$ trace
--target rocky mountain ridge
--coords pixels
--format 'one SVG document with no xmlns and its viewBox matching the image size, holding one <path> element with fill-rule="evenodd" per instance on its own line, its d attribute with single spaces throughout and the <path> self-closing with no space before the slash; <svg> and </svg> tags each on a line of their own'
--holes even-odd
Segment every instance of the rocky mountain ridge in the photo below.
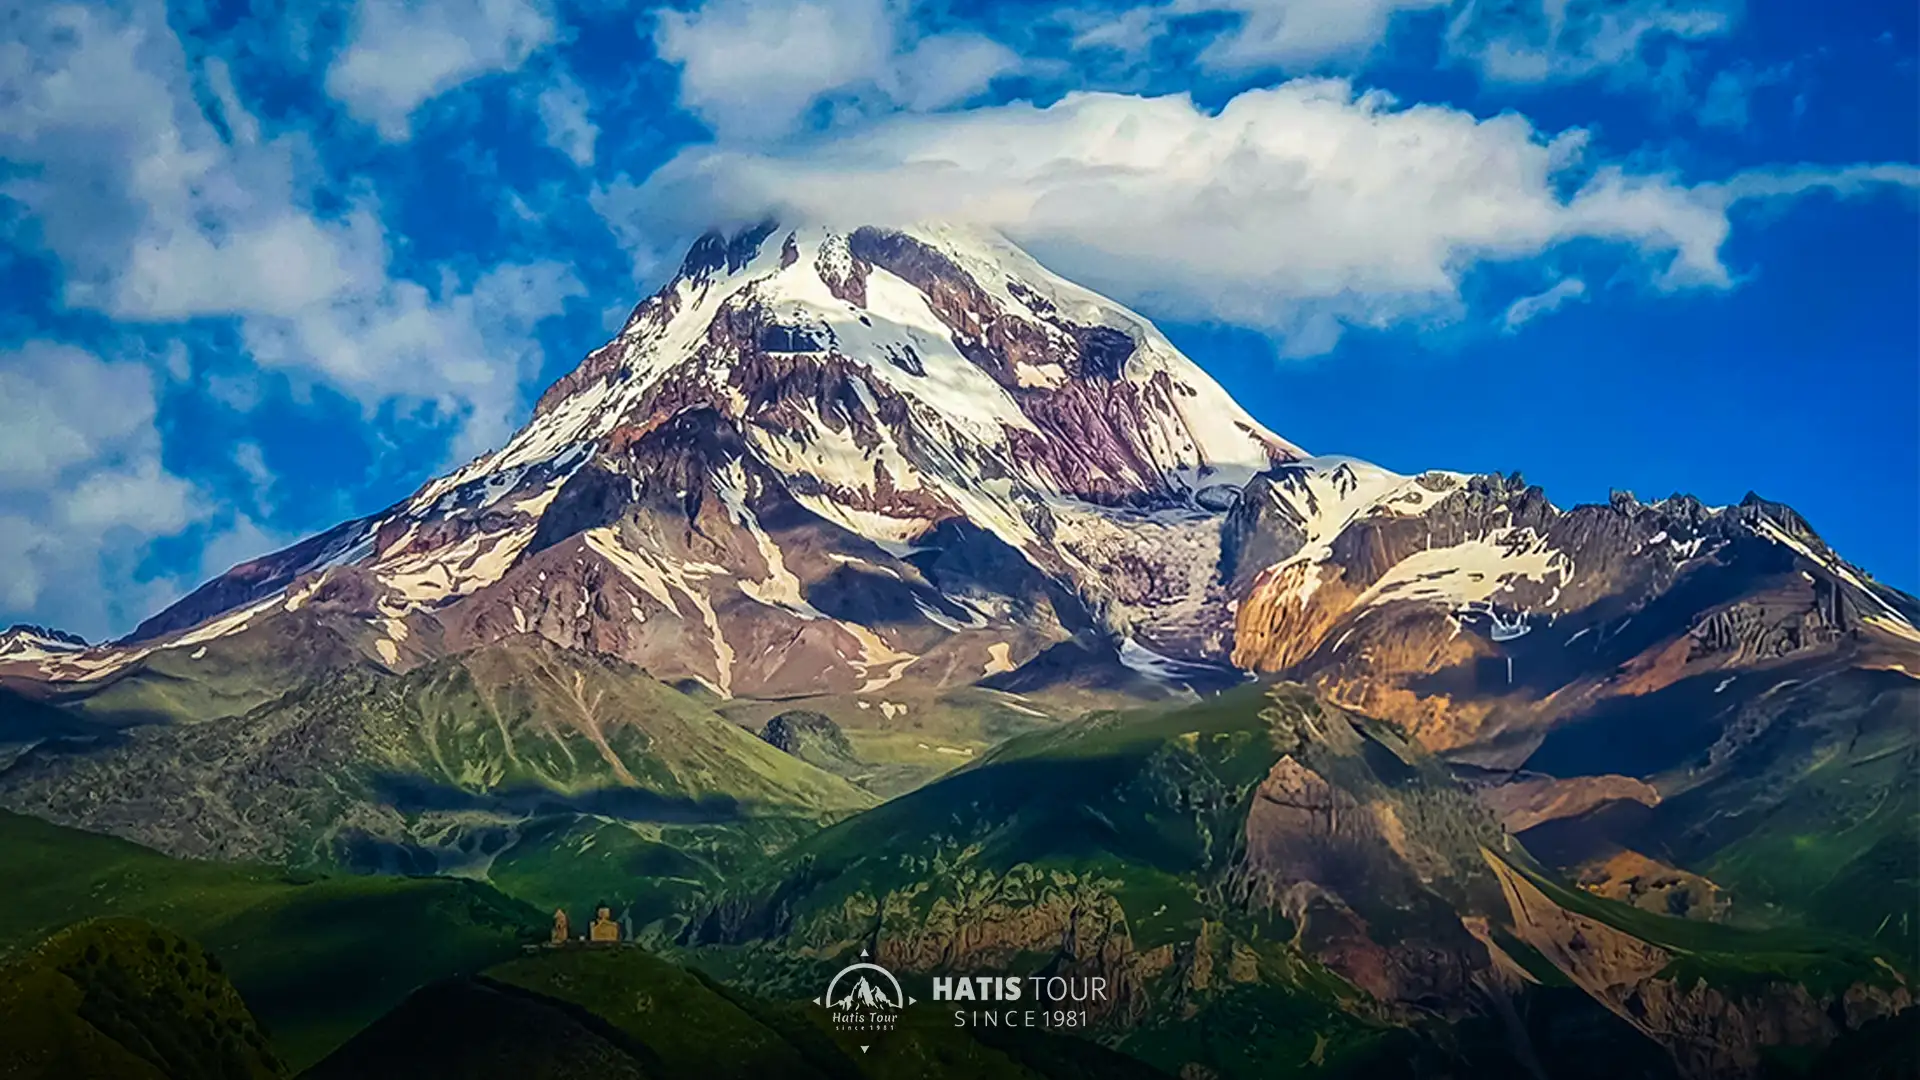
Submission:
<svg viewBox="0 0 1920 1080">
<path fill-rule="evenodd" d="M 1328 468 L 1283 465 L 1252 482 L 1227 522 L 1222 567 L 1238 601 L 1234 661 L 1244 669 L 1308 677 L 1354 708 L 1395 719 L 1433 748 L 1493 768 L 1518 766 L 1538 743 L 1530 735 L 1607 696 L 1644 696 L 1696 674 L 1758 668 L 1842 652 L 1863 668 L 1908 672 L 1920 648 L 1920 605 L 1842 560 L 1793 509 L 1750 495 L 1735 507 L 1709 507 L 1686 495 L 1646 504 L 1620 492 L 1608 504 L 1559 509 L 1519 478 L 1430 472 L 1406 479 L 1355 461 Z"/>
<path fill-rule="evenodd" d="M 0 633 L 0 661 L 31 662 L 55 656 L 85 651 L 90 646 L 84 638 L 61 630 L 29 624 L 16 624 Z"/>
</svg>

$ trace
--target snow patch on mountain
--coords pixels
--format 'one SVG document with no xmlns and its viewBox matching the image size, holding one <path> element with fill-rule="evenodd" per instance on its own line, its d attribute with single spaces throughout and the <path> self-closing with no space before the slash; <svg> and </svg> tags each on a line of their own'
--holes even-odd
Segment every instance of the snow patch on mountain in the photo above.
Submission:
<svg viewBox="0 0 1920 1080">
<path fill-rule="evenodd" d="M 1563 583 L 1571 577 L 1571 561 L 1530 530 L 1499 530 L 1485 538 L 1419 552 L 1395 564 L 1358 599 L 1356 608 L 1396 601 L 1423 601 L 1461 609 L 1494 601 L 1521 579 L 1545 582 L 1551 578 Z"/>
<path fill-rule="evenodd" d="M 433 607 L 453 597 L 468 595 L 502 578 L 534 536 L 534 528 L 528 527 L 474 535 L 448 547 L 403 554 L 375 565 L 375 575 L 407 607 Z M 404 551 L 404 541 L 398 546 Z"/>
</svg>

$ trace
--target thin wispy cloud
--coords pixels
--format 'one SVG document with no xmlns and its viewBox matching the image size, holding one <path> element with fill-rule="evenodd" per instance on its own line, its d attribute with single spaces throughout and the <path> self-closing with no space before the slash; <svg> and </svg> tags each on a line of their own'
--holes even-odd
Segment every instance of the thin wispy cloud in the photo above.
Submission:
<svg viewBox="0 0 1920 1080">
<path fill-rule="evenodd" d="M 1578 278 L 1567 278 L 1556 282 L 1540 293 L 1524 296 L 1512 302 L 1500 318 L 1500 326 L 1505 333 L 1513 334 L 1532 321 L 1558 310 L 1567 304 L 1585 299 L 1588 291 L 1585 282 Z"/>
</svg>

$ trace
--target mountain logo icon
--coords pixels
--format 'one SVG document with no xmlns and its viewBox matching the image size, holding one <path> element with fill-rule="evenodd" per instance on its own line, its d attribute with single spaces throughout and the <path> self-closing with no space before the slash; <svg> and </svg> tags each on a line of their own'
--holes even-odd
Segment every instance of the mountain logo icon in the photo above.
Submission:
<svg viewBox="0 0 1920 1080">
<path fill-rule="evenodd" d="M 884 967 L 867 960 L 863 959 L 840 970 L 830 981 L 826 992 L 814 1002 L 826 1008 L 835 1027 L 842 1031 L 868 1033 L 891 1031 L 905 1007 L 916 1000 L 904 993 L 897 978 Z"/>
</svg>

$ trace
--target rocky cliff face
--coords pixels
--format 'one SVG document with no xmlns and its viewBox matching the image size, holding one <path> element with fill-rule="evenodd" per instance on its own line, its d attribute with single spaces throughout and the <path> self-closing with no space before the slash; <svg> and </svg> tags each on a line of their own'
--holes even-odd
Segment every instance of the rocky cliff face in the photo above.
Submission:
<svg viewBox="0 0 1920 1080">
<path fill-rule="evenodd" d="M 1515 935 L 1590 996 L 1669 1049 L 1684 1075 L 1691 1077 L 1747 1076 L 1758 1072 L 1765 1050 L 1823 1048 L 1848 1031 L 1911 1006 L 1911 990 L 1897 976 L 1853 981 L 1823 987 L 1763 976 L 1716 982 L 1678 963 L 1680 952 L 1623 932 L 1620 928 L 1557 903 L 1530 877 L 1490 853 L 1488 857 L 1505 890 Z"/>
</svg>

